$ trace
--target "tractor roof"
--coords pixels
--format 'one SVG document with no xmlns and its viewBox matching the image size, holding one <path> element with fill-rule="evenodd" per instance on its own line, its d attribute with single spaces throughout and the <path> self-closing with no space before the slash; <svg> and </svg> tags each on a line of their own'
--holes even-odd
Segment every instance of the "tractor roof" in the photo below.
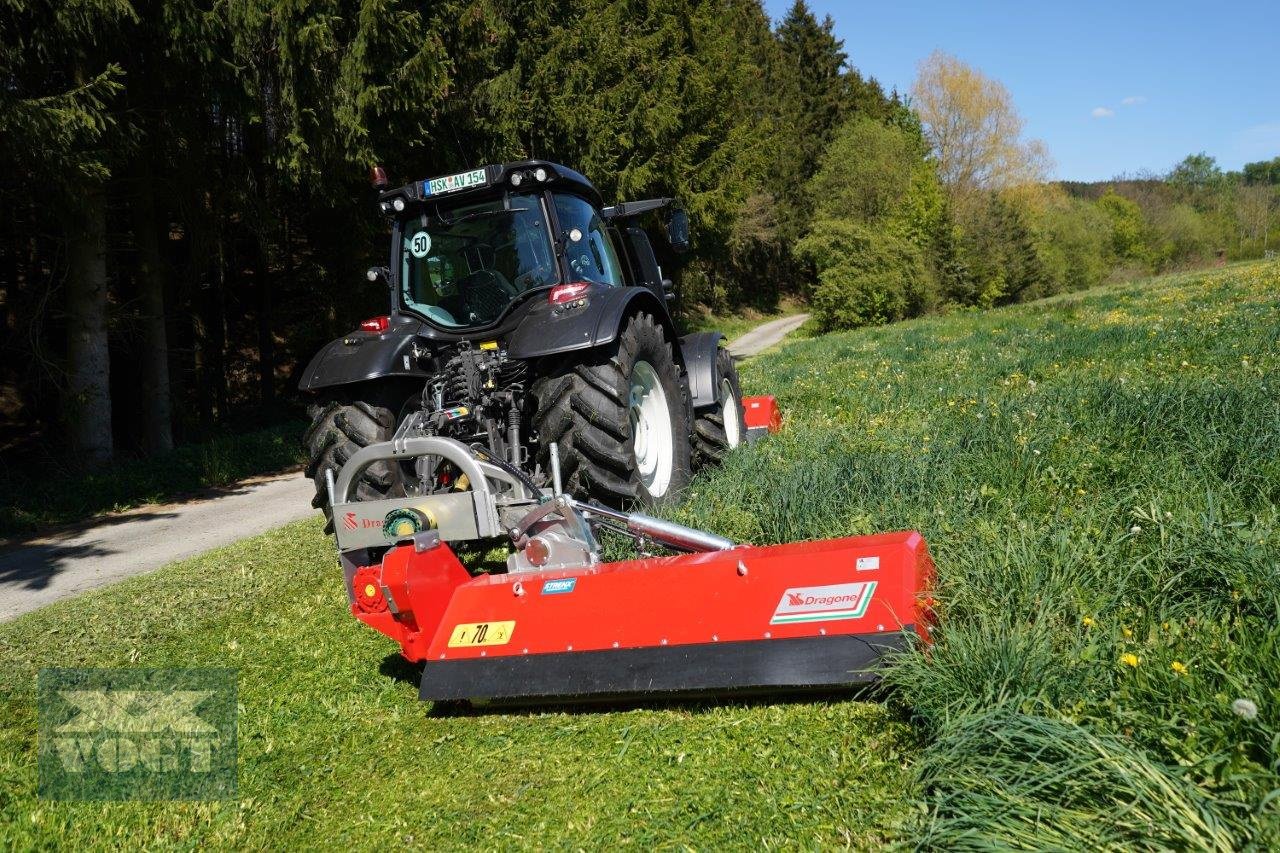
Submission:
<svg viewBox="0 0 1280 853">
<path fill-rule="evenodd" d="M 390 213 L 397 197 L 406 205 L 414 203 L 451 201 L 456 198 L 491 195 L 507 189 L 526 190 L 546 186 L 571 192 L 584 197 L 598 208 L 604 205 L 601 195 L 591 182 L 580 173 L 563 165 L 541 160 L 526 160 L 508 163 L 487 165 L 459 173 L 417 181 L 381 193 L 378 200 L 384 212 Z"/>
</svg>

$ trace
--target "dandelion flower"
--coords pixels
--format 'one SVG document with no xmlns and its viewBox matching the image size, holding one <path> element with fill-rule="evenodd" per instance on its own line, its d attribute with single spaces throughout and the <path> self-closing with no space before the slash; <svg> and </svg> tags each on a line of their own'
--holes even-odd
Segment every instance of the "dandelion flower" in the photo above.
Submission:
<svg viewBox="0 0 1280 853">
<path fill-rule="evenodd" d="M 1248 699 L 1242 698 L 1238 698 L 1232 702 L 1231 709 L 1237 715 L 1246 720 L 1252 720 L 1256 718 L 1258 711 L 1256 703 Z"/>
<path fill-rule="evenodd" d="M 1140 664 L 1140 658 L 1136 655 L 1132 653 L 1127 653 L 1121 656 L 1120 660 L 1123 664 L 1135 668 Z"/>
<path fill-rule="evenodd" d="M 1176 660 L 1171 663 L 1171 669 L 1178 675 L 1186 675 L 1188 672 L 1188 667 L 1181 662 Z"/>
<path fill-rule="evenodd" d="M 1082 620 L 1082 624 L 1087 628 L 1092 627 L 1096 624 L 1094 619 L 1086 615 Z"/>
<path fill-rule="evenodd" d="M 1129 533 L 1136 536 L 1142 532 L 1142 528 L 1139 524 L 1135 524 L 1130 527 Z"/>
<path fill-rule="evenodd" d="M 1127 639 L 1131 639 L 1133 636 L 1133 631 L 1125 626 L 1122 630 L 1123 636 Z"/>
</svg>

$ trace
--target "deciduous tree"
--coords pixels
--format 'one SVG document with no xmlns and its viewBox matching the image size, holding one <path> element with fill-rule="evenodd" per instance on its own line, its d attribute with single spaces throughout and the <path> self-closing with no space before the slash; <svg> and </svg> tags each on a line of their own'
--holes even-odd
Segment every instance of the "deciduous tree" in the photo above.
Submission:
<svg viewBox="0 0 1280 853">
<path fill-rule="evenodd" d="M 1022 139 L 1023 122 L 1014 105 L 1011 94 L 1002 84 L 953 56 L 937 51 L 920 63 L 912 94 L 912 105 L 922 121 L 924 133 L 937 158 L 940 177 L 961 207 L 971 208 L 984 191 L 995 191 L 1042 180 L 1047 172 L 1048 156 L 1042 142 Z"/>
</svg>

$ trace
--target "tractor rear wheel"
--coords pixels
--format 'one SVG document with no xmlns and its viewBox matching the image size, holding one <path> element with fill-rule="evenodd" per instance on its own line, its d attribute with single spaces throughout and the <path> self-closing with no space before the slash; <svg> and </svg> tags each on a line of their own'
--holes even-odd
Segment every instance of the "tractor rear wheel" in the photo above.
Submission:
<svg viewBox="0 0 1280 853">
<path fill-rule="evenodd" d="M 745 429 L 740 382 L 734 361 L 727 349 L 720 347 L 716 359 L 717 395 L 718 402 L 715 407 L 699 413 L 695 419 L 693 433 L 693 461 L 696 468 L 719 464 L 728 452 L 740 445 L 745 435 Z"/>
<path fill-rule="evenodd" d="M 330 505 L 326 472 L 332 471 L 335 480 L 341 467 L 360 449 L 372 443 L 390 440 L 398 424 L 400 407 L 390 401 L 379 399 L 386 395 L 370 394 L 371 400 L 353 400 L 348 397 L 326 399 L 307 408 L 312 422 L 302 439 L 308 455 L 306 475 L 314 481 L 315 489 L 312 506 L 322 510 L 326 519 L 325 533 L 333 533 L 333 519 Z M 355 498 L 359 500 L 375 500 L 404 494 L 398 470 L 388 462 L 377 462 L 365 469 L 356 485 Z"/>
<path fill-rule="evenodd" d="M 533 422 L 537 432 L 539 461 L 544 472 L 550 470 L 549 445 L 557 443 L 565 491 L 580 496 L 589 496 L 615 506 L 630 502 L 658 504 L 680 493 L 690 480 L 691 458 L 688 396 L 669 342 L 654 317 L 640 312 L 630 319 L 612 346 L 592 351 L 556 366 L 538 379 L 532 389 L 538 405 Z"/>
</svg>

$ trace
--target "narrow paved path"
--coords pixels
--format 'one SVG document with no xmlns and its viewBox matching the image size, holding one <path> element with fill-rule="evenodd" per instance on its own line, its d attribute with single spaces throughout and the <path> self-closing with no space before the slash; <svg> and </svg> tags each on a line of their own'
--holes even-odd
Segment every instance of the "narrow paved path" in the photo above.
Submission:
<svg viewBox="0 0 1280 853">
<path fill-rule="evenodd" d="M 728 345 L 729 352 L 738 359 L 754 356 L 775 345 L 781 341 L 790 333 L 801 326 L 810 316 L 807 312 L 767 322 L 743 334 Z"/>
<path fill-rule="evenodd" d="M 190 557 L 311 515 L 312 484 L 297 472 L 286 475 L 252 479 L 228 488 L 195 496 L 182 503 L 148 506 L 120 514 L 97 517 L 40 538 L 30 538 L 0 545 L 0 622 L 52 602 L 135 575 L 152 571 L 170 562 Z M 806 313 L 767 322 L 729 343 L 730 352 L 737 358 L 747 358 L 772 347 L 809 318 Z"/>
<path fill-rule="evenodd" d="M 175 560 L 186 558 L 316 513 L 309 504 L 315 488 L 299 471 L 285 475 L 252 479 L 236 485 L 196 496 L 188 502 L 148 506 L 120 514 L 96 517 L 79 526 L 70 526 L 48 536 L 22 540 L 0 547 L 0 622 L 54 601 L 157 568 Z"/>
</svg>

